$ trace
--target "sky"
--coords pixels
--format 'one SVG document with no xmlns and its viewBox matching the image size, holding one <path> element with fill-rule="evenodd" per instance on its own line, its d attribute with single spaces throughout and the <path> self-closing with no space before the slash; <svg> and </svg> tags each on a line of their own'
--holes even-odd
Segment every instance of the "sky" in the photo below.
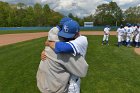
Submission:
<svg viewBox="0 0 140 93">
<path fill-rule="evenodd" d="M 39 3 L 43 5 L 44 4 L 48 4 L 52 10 L 53 9 L 55 11 L 59 12 L 65 15 L 69 15 L 67 14 L 71 13 L 76 16 L 80 17 L 84 17 L 90 15 L 90 14 L 94 14 L 96 9 L 98 5 L 100 5 L 104 3 L 109 3 L 111 1 L 116 2 L 120 8 L 124 10 L 130 7 L 136 6 L 140 6 L 140 0 L 0 0 L 1 1 L 3 1 L 11 3 L 16 3 L 21 2 L 27 4 L 32 5 L 36 3 Z"/>
</svg>

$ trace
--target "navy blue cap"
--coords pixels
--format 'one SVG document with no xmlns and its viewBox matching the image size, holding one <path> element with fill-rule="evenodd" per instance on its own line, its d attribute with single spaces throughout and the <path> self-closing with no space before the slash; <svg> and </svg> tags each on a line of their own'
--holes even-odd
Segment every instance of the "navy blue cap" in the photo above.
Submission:
<svg viewBox="0 0 140 93">
<path fill-rule="evenodd" d="M 131 27 L 131 24 L 128 24 L 128 27 Z"/>
<path fill-rule="evenodd" d="M 106 27 L 110 28 L 110 25 L 106 25 Z"/>
<path fill-rule="evenodd" d="M 130 23 L 126 23 L 126 26 L 130 25 L 128 24 Z"/>
<path fill-rule="evenodd" d="M 78 31 L 79 33 L 80 28 L 79 24 L 75 21 L 71 20 L 66 22 L 65 22 L 63 26 L 61 31 L 59 31 L 58 36 L 60 36 L 66 38 L 73 38 Z"/>
<path fill-rule="evenodd" d="M 120 26 L 121 27 L 123 27 L 122 23 Z"/>
<path fill-rule="evenodd" d="M 123 24 L 119 25 L 122 26 L 123 26 Z"/>
<path fill-rule="evenodd" d="M 72 19 L 68 17 L 65 17 L 60 20 L 60 25 L 62 25 L 66 22 L 72 20 Z"/>
</svg>

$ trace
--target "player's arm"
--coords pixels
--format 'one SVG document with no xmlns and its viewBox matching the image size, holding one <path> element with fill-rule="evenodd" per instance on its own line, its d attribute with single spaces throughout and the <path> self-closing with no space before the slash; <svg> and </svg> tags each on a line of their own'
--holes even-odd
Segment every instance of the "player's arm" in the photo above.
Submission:
<svg viewBox="0 0 140 93">
<path fill-rule="evenodd" d="M 45 51 L 44 49 L 41 53 L 41 59 L 42 61 L 46 60 L 47 57 L 45 53 Z"/>
<path fill-rule="evenodd" d="M 104 29 L 104 34 L 107 35 L 108 35 L 107 30 L 107 28 Z"/>
<path fill-rule="evenodd" d="M 56 52 L 54 53 L 73 53 L 73 49 L 72 48 L 68 43 L 64 42 L 57 42 L 47 41 L 46 40 L 45 45 L 50 47 L 51 48 Z M 46 57 L 45 51 L 42 51 L 41 55 L 41 59 L 42 61 L 46 60 L 47 56 Z"/>
<path fill-rule="evenodd" d="M 73 49 L 69 43 L 65 42 L 53 42 L 47 41 L 46 40 L 45 45 L 50 47 L 51 48 L 56 52 L 54 53 L 74 53 Z"/>
<path fill-rule="evenodd" d="M 56 42 L 51 41 L 47 41 L 46 40 L 45 45 L 48 46 L 53 49 L 55 48 L 55 44 Z"/>
</svg>

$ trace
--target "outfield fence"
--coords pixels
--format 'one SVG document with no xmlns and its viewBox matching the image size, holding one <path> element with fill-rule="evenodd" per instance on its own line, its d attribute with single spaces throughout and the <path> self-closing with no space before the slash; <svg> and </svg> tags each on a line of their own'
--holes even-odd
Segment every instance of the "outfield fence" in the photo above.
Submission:
<svg viewBox="0 0 140 93">
<path fill-rule="evenodd" d="M 23 31 L 36 30 L 49 30 L 53 27 L 0 27 L 0 31 L 13 31 L 17 30 L 18 32 L 18 30 Z M 80 27 L 80 30 L 89 31 L 104 31 L 102 30 L 106 27 L 104 26 L 96 26 L 92 27 Z M 117 27 L 113 26 L 111 26 L 111 30 L 113 30 L 113 31 L 117 29 Z"/>
</svg>

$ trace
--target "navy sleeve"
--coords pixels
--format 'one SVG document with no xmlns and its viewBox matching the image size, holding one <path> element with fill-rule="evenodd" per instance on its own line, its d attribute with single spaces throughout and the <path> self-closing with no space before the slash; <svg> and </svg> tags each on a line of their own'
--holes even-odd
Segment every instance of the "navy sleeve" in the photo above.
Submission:
<svg viewBox="0 0 140 93">
<path fill-rule="evenodd" d="M 74 53 L 74 51 L 70 44 L 65 42 L 56 42 L 55 45 L 55 50 L 54 48 L 55 53 Z"/>
</svg>

